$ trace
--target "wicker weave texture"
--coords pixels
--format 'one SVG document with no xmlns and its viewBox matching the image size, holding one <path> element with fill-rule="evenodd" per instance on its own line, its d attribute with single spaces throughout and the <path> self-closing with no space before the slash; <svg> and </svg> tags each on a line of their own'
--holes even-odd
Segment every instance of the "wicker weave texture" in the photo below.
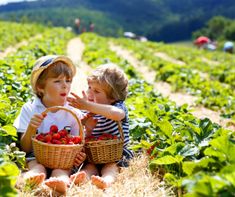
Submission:
<svg viewBox="0 0 235 197">
<path fill-rule="evenodd" d="M 42 164 L 46 167 L 54 169 L 71 169 L 73 166 L 76 155 L 80 152 L 83 146 L 84 145 L 79 144 L 73 145 L 63 145 L 49 144 L 41 142 L 34 138 L 32 139 L 34 152 L 36 158 L 38 162 Z"/>
<path fill-rule="evenodd" d="M 107 140 L 95 141 L 87 142 L 85 145 L 85 151 L 87 155 L 88 161 L 95 164 L 101 164 L 114 162 L 120 160 L 122 156 L 123 150 L 123 140 L 117 139 L 113 140 Z"/>
<path fill-rule="evenodd" d="M 82 125 L 76 114 L 67 108 L 66 108 L 59 106 L 56 106 L 48 108 L 41 114 L 45 114 L 51 111 L 59 110 L 63 110 L 69 112 L 75 119 L 79 126 L 79 134 L 82 140 L 82 144 L 64 145 L 50 144 L 42 142 L 38 140 L 33 135 L 32 140 L 33 150 L 37 161 L 46 167 L 54 169 L 71 169 L 73 166 L 76 155 L 81 151 L 84 146 L 84 133 Z"/>
</svg>

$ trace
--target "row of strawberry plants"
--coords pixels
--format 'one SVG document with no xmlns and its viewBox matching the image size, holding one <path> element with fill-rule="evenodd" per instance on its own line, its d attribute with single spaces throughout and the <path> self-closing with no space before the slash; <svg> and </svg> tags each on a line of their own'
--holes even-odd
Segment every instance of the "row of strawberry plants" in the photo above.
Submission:
<svg viewBox="0 0 235 197">
<path fill-rule="evenodd" d="M 180 60 L 187 64 L 188 67 L 200 70 L 201 71 L 207 73 L 212 80 L 217 80 L 224 83 L 229 84 L 233 89 L 235 86 L 235 69 L 232 63 L 233 61 L 233 55 L 227 53 L 221 52 L 209 52 L 205 50 L 200 50 L 192 48 L 186 47 L 162 44 L 163 43 L 146 42 L 144 45 L 149 49 L 156 53 L 157 51 L 163 52 L 174 58 L 178 60 Z"/>
<path fill-rule="evenodd" d="M 8 22 L 0 21 L 0 27 L 1 25 L 0 32 L 0 51 L 4 51 L 7 47 L 12 46 L 18 43 L 23 40 L 26 40 L 30 38 L 35 35 L 40 34 L 44 31 L 45 31 L 46 28 L 40 25 L 36 24 L 23 24 L 12 22 Z"/>
<path fill-rule="evenodd" d="M 235 146 L 233 141 L 234 135 L 231 131 L 223 129 L 218 125 L 213 123 L 208 119 L 199 120 L 189 113 L 186 105 L 178 107 L 172 102 L 158 94 L 156 94 L 151 85 L 143 81 L 138 79 L 138 74 L 134 69 L 135 75 L 135 80 L 132 74 L 129 88 L 130 93 L 127 100 L 127 105 L 129 109 L 130 121 L 130 132 L 132 140 L 132 146 L 134 150 L 146 149 L 150 157 L 150 168 L 154 171 L 162 167 L 164 174 L 164 179 L 180 191 L 181 188 L 188 196 L 192 195 L 197 196 L 197 195 L 214 196 L 221 194 L 234 195 L 235 184 L 232 178 L 235 176 L 231 172 L 235 163 L 234 156 L 232 156 Z M 104 57 L 109 59 L 112 62 L 121 65 L 125 61 L 116 56 L 109 48 L 107 44 L 108 40 L 93 34 L 83 34 L 81 37 L 85 43 L 86 47 L 83 60 L 95 67 L 99 65 L 103 61 Z M 132 66 L 127 63 L 123 69 L 128 71 L 127 67 Z M 89 54 L 92 54 L 92 58 L 89 58 Z"/>
<path fill-rule="evenodd" d="M 68 41 L 73 35 L 73 34 L 61 28 L 53 28 L 44 32 L 41 38 L 38 38 L 29 43 L 28 46 L 24 46 L 18 49 L 16 53 L 9 56 L 0 61 L 0 63 L 2 70 L 0 78 L 0 84 L 2 91 L 0 98 L 1 102 L 0 113 L 0 152 L 2 153 L 0 157 L 0 177 L 1 181 L 0 190 L 0 194 L 11 195 L 16 194 L 14 187 L 16 179 L 20 172 L 18 167 L 23 167 L 24 165 L 25 154 L 18 149 L 13 142 L 17 142 L 17 138 L 16 131 L 12 124 L 16 116 L 24 102 L 31 98 L 31 91 L 29 85 L 30 84 L 29 77 L 34 63 L 36 59 L 44 55 L 51 54 L 65 54 L 66 45 Z"/>
<path fill-rule="evenodd" d="M 158 80 L 165 81 L 171 84 L 175 91 L 182 90 L 190 94 L 198 96 L 198 102 L 202 104 L 206 107 L 210 108 L 217 111 L 221 111 L 224 116 L 229 118 L 234 117 L 235 105 L 235 93 L 233 89 L 229 86 L 220 82 L 201 77 L 201 73 L 196 70 L 191 68 L 186 65 L 180 65 L 168 62 L 154 55 L 154 53 L 146 47 L 143 43 L 137 42 L 131 40 L 123 39 L 116 39 L 112 41 L 122 46 L 133 52 L 134 56 L 139 60 L 145 63 L 145 65 L 150 67 L 156 71 L 156 79 Z"/>
<path fill-rule="evenodd" d="M 145 84 L 134 82 L 130 89 L 132 96 L 128 98 L 128 106 L 131 107 L 130 116 L 134 121 L 131 126 L 133 139 L 139 141 L 134 147 L 135 149 L 146 148 L 150 158 L 150 170 L 163 172 L 166 181 L 178 189 L 178 195 L 184 194 L 184 196 L 234 196 L 235 187 L 234 176 L 235 157 L 233 153 L 235 150 L 235 137 L 234 132 L 224 129 L 213 123 L 208 119 L 198 120 L 190 114 L 185 106 L 177 107 L 168 101 L 161 98 L 151 88 Z"/>
</svg>

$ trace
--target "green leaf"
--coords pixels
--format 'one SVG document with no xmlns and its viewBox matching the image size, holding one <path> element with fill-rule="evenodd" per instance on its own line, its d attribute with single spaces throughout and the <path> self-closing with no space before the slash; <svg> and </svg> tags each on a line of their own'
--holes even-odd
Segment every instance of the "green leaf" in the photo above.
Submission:
<svg viewBox="0 0 235 197">
<path fill-rule="evenodd" d="M 183 157 L 178 155 L 174 157 L 170 155 L 166 155 L 168 156 L 164 156 L 160 158 L 152 160 L 150 164 L 165 165 L 173 164 L 178 163 L 180 163 L 182 161 Z"/>
<path fill-rule="evenodd" d="M 174 155 L 178 154 L 181 149 L 185 146 L 185 144 L 181 142 L 177 142 L 179 143 L 175 143 L 168 147 L 164 149 L 164 152 L 168 152 L 172 155 Z"/>
<path fill-rule="evenodd" d="M 173 128 L 170 122 L 165 120 L 164 120 L 160 122 L 159 121 L 158 125 L 163 133 L 167 136 L 170 137 L 172 137 L 172 132 Z"/>
<path fill-rule="evenodd" d="M 190 156 L 198 156 L 200 152 L 199 148 L 193 144 L 187 144 L 186 146 L 179 151 L 179 154 L 185 157 Z"/>
<path fill-rule="evenodd" d="M 17 137 L 15 136 L 17 136 L 17 132 L 16 128 L 11 125 L 6 125 L 2 127 L 9 135 Z"/>
<path fill-rule="evenodd" d="M 208 157 L 204 157 L 200 160 L 187 161 L 183 162 L 182 167 L 183 171 L 188 175 L 192 175 L 193 173 L 197 173 L 196 172 L 201 170 L 207 168 L 210 163 L 212 163 L 217 162 L 213 159 Z"/>
<path fill-rule="evenodd" d="M 164 176 L 164 178 L 167 182 L 168 183 L 178 188 L 181 186 L 181 179 L 180 179 L 173 174 L 171 173 L 166 173 Z"/>
</svg>

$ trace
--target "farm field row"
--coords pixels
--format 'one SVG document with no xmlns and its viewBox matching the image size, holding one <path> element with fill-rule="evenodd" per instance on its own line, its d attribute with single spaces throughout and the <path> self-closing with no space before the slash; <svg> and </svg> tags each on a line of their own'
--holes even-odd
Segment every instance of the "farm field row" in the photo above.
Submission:
<svg viewBox="0 0 235 197">
<path fill-rule="evenodd" d="M 234 153 L 235 149 L 234 138 L 234 133 L 211 122 L 208 118 L 200 120 L 190 114 L 186 105 L 178 106 L 155 91 L 152 85 L 145 82 L 141 74 L 128 62 L 124 59 L 120 58 L 116 53 L 110 50 L 109 42 L 111 40 L 120 45 L 136 52 L 138 58 L 144 61 L 147 66 L 156 69 L 156 76 L 162 73 L 160 71 L 166 64 L 166 67 L 174 66 L 171 70 L 178 70 L 174 77 L 178 79 L 176 74 L 181 74 L 187 68 L 181 69 L 177 67 L 161 60 L 149 58 L 153 52 L 141 43 L 127 40 L 112 39 L 101 37 L 95 34 L 86 33 L 79 36 L 85 45 L 85 50 L 83 54 L 83 61 L 93 68 L 101 64 L 110 62 L 118 64 L 126 73 L 130 79 L 129 96 L 127 100 L 127 105 L 130 112 L 130 127 L 132 146 L 135 151 L 144 150 L 149 154 L 149 164 L 150 168 L 153 172 L 161 170 L 163 176 L 167 184 L 173 185 L 177 194 L 214 196 L 222 194 L 233 195 L 235 186 L 233 167 L 235 163 Z M 42 33 L 42 38 L 35 39 L 27 46 L 19 48 L 17 52 L 7 57 L 0 61 L 1 67 L 3 70 L 0 79 L 1 90 L 2 88 L 0 115 L 1 131 L 0 138 L 2 139 L 0 149 L 5 156 L 1 158 L 0 165 L 0 172 L 4 172 L 1 178 L 4 188 L 0 193 L 5 192 L 12 193 L 16 192 L 14 186 L 19 170 L 15 163 L 19 166 L 23 166 L 24 154 L 13 147 L 6 146 L 16 139 L 16 134 L 12 124 L 22 104 L 32 96 L 29 86 L 29 78 L 33 62 L 40 56 L 48 54 L 65 54 L 66 44 L 74 35 L 62 29 L 50 29 Z M 185 80 L 188 75 L 183 75 Z M 176 82 L 172 80 L 172 85 Z M 232 91 L 228 93 L 232 96 Z M 170 74 L 166 79 L 169 79 Z"/>
<path fill-rule="evenodd" d="M 81 37 L 86 46 L 83 58 L 89 65 L 96 66 L 103 63 L 112 62 L 116 63 L 122 67 L 131 78 L 130 96 L 127 103 L 131 110 L 130 114 L 131 120 L 131 134 L 134 149 L 146 149 L 150 155 L 150 167 L 153 171 L 163 167 L 165 172 L 164 177 L 166 181 L 176 187 L 179 195 L 186 192 L 186 195 L 201 195 L 210 196 L 217 195 L 221 193 L 228 193 L 232 194 L 234 186 L 231 182 L 226 187 L 227 178 L 231 181 L 234 174 L 230 174 L 234 163 L 233 159 L 226 160 L 222 155 L 227 155 L 226 157 L 231 154 L 235 147 L 234 143 L 229 141 L 234 137 L 234 133 L 228 130 L 224 129 L 213 123 L 208 118 L 200 120 L 196 118 L 189 113 L 186 106 L 177 107 L 174 103 L 156 93 L 151 85 L 146 83 L 138 77 L 142 75 L 137 70 L 133 70 L 133 66 L 124 60 L 117 56 L 114 52 L 109 49 L 109 45 L 106 38 L 90 34 L 84 34 Z M 128 39 L 122 42 L 128 43 Z M 200 190 L 202 186 L 205 190 Z M 225 162 L 228 166 L 224 167 Z"/>
<path fill-rule="evenodd" d="M 148 47 L 147 43 L 135 42 L 131 40 L 121 39 L 113 39 L 114 44 L 120 45 L 129 50 L 132 51 L 134 56 L 145 65 L 152 69 L 156 72 L 156 80 L 164 81 L 170 83 L 174 91 L 181 91 L 198 97 L 198 103 L 208 108 L 212 109 L 216 111 L 220 111 L 223 117 L 230 118 L 234 119 L 235 99 L 235 94 L 234 90 L 233 85 L 222 83 L 218 80 L 202 76 L 201 71 L 194 67 L 189 65 L 182 65 L 170 62 L 162 59 L 155 55 L 155 51 Z M 211 73 L 205 73 L 208 75 Z"/>
</svg>

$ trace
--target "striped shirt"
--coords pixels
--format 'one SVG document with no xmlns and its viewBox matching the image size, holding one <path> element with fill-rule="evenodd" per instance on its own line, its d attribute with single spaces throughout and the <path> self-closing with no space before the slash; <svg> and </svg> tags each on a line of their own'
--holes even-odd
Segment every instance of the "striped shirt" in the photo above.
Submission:
<svg viewBox="0 0 235 197">
<path fill-rule="evenodd" d="M 116 121 L 112 120 L 100 115 L 94 115 L 93 118 L 98 120 L 96 127 L 93 129 L 92 134 L 93 136 L 98 137 L 103 134 L 106 133 L 118 136 L 119 137 L 120 137 L 120 133 L 118 127 L 118 125 Z M 132 151 L 128 150 L 129 138 L 129 127 L 128 112 L 124 102 L 122 101 L 118 101 L 113 104 L 112 105 L 123 110 L 125 113 L 125 118 L 121 120 L 121 123 L 124 135 L 124 142 L 123 155 L 128 157 L 132 159 L 133 155 Z"/>
</svg>

